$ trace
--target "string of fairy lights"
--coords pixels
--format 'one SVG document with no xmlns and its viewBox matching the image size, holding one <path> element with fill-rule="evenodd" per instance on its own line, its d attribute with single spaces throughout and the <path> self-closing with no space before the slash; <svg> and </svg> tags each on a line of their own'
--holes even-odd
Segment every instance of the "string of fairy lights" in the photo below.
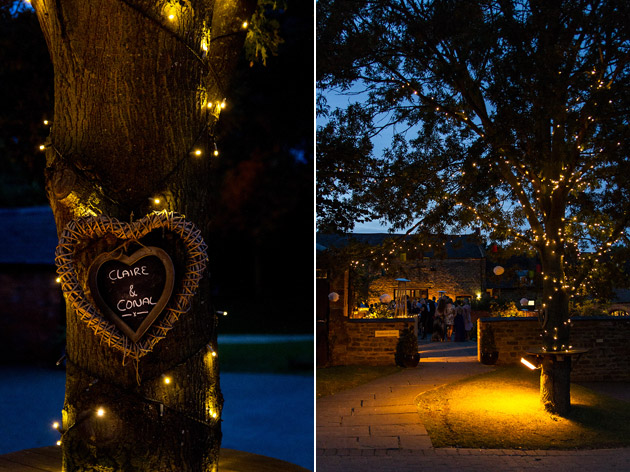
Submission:
<svg viewBox="0 0 630 472">
<path fill-rule="evenodd" d="M 208 59 L 208 54 L 211 43 L 216 40 L 226 36 L 241 34 L 249 28 L 248 22 L 244 21 L 237 30 L 212 38 L 209 29 L 204 27 L 198 46 L 191 46 L 176 30 L 177 25 L 182 23 L 184 15 L 191 13 L 185 11 L 187 7 L 186 1 L 168 1 L 162 11 L 163 15 L 161 19 L 149 15 L 143 10 L 126 0 L 119 1 L 141 15 L 152 23 L 168 33 L 177 41 L 185 45 L 187 49 L 212 75 L 221 96 L 223 96 L 221 81 Z M 220 152 L 215 140 L 211 150 L 207 150 L 197 144 L 206 132 L 216 124 L 220 114 L 227 106 L 227 99 L 217 100 L 210 100 L 203 98 L 202 108 L 206 114 L 206 119 L 191 148 L 187 150 L 166 175 L 160 185 L 166 181 L 179 167 L 185 161 L 190 158 L 200 158 L 207 154 L 218 157 Z M 193 357 L 207 352 L 209 359 L 217 358 L 217 353 L 211 342 L 207 343 L 196 352 L 187 358 L 172 366 L 166 371 L 155 378 L 145 379 L 144 383 L 151 382 L 159 378 L 164 386 L 175 385 L 178 380 L 174 371 Z M 159 407 L 159 415 L 163 416 L 165 410 L 178 414 L 205 426 L 212 427 L 205 419 L 195 418 L 160 401 L 133 393 L 140 401 Z M 94 408 L 92 414 L 85 417 L 82 421 L 92 418 L 98 420 L 105 420 L 108 415 L 109 407 L 101 405 Z M 206 412 L 213 421 L 220 421 L 220 407 L 214 397 L 214 403 L 206 405 Z M 39 146 L 40 151 L 46 151 L 49 147 L 61 158 L 65 157 L 50 139 Z M 62 436 L 69 431 L 77 426 L 77 423 L 64 427 L 56 420 L 52 425 Z M 160 207 L 165 203 L 158 195 L 150 198 L 154 206 Z M 92 180 L 82 170 L 77 168 L 68 158 L 63 160 L 72 165 L 75 171 L 83 175 L 88 181 Z M 95 385 L 100 380 L 99 376 L 86 372 L 93 379 L 89 386 Z M 42 123 L 48 127 L 52 127 L 52 122 L 45 118 Z M 217 314 L 228 315 L 223 311 L 217 311 Z M 56 445 L 63 444 L 61 438 Z M 25 0 L 29 5 L 31 0 Z M 86 369 L 76 366 L 83 371 Z M 58 363 L 62 363 L 63 357 Z M 185 378 L 180 381 L 185 382 Z"/>
<path fill-rule="evenodd" d="M 194 353 L 183 360 L 172 366 L 164 373 L 143 380 L 142 384 L 147 384 L 157 380 L 165 387 L 177 385 L 178 378 L 176 374 L 172 373 L 191 359 L 201 354 L 205 354 L 209 361 L 213 362 L 217 356 L 217 352 L 211 342 L 207 343 Z M 124 388 L 120 386 L 115 386 L 118 390 L 148 405 L 155 406 L 160 417 L 164 416 L 165 412 L 170 412 L 186 418 L 198 424 L 208 427 L 213 427 L 213 423 L 209 423 L 204 419 L 196 418 L 176 408 L 170 406 L 163 401 L 158 400 L 141 395 L 137 391 Z M 58 420 L 52 423 L 52 428 L 60 433 L 62 437 L 56 443 L 59 447 L 62 443 L 63 435 L 81 424 L 82 422 L 90 420 L 105 421 L 111 408 L 102 404 L 94 407 L 90 414 L 82 416 L 80 420 L 71 425 L 64 427 Z M 84 368 L 76 365 L 65 356 L 56 363 L 61 364 L 64 360 L 89 375 L 92 379 L 84 391 L 87 392 L 101 380 L 97 375 L 90 373 Z M 220 406 L 215 402 L 206 403 L 206 412 L 213 421 L 220 421 Z M 186 381 L 184 378 L 179 380 Z"/>
<path fill-rule="evenodd" d="M 594 92 L 587 99 L 580 94 L 570 99 L 570 103 L 564 111 L 573 118 L 574 125 L 566 116 L 563 122 L 550 122 L 550 134 L 554 136 L 558 134 L 568 135 L 569 139 L 563 141 L 568 155 L 574 158 L 570 163 L 548 163 L 549 172 L 537 172 L 513 156 L 520 155 L 516 150 L 504 144 L 496 146 L 500 157 L 489 156 L 484 162 L 471 162 L 472 174 L 463 168 L 452 176 L 460 177 L 459 183 L 455 178 L 448 179 L 446 173 L 439 177 L 444 187 L 442 200 L 471 214 L 475 222 L 491 233 L 502 233 L 515 241 L 559 257 L 565 272 L 576 265 L 575 261 L 565 257 L 565 253 L 571 252 L 580 260 L 591 265 L 591 273 L 574 277 L 566 275 L 559 277 L 544 276 L 544 280 L 553 282 L 553 292 L 569 291 L 571 298 L 590 289 L 599 269 L 594 264 L 600 262 L 602 256 L 610 255 L 621 242 L 629 236 L 624 232 L 629 220 L 617 225 L 594 222 L 578 222 L 576 218 L 562 217 L 558 229 L 545 228 L 554 222 L 552 200 L 596 188 L 601 184 L 589 180 L 589 176 L 595 176 L 598 171 L 602 174 L 607 165 L 601 161 L 595 166 L 590 159 L 579 159 L 575 156 L 595 158 L 607 152 L 618 152 L 622 145 L 622 141 L 614 141 L 607 149 L 601 145 L 587 143 L 598 120 L 593 115 L 593 110 L 603 104 L 613 105 L 613 100 L 604 94 L 612 85 L 615 73 L 594 68 L 587 73 L 594 78 L 589 88 Z M 509 210 L 524 216 L 530 224 L 530 229 L 521 230 L 508 226 L 497 214 L 502 210 L 496 206 L 462 203 L 456 196 L 466 180 L 478 178 L 483 171 L 490 172 L 492 168 L 498 170 L 509 186 L 507 193 Z M 404 98 L 412 102 L 419 100 L 421 106 L 468 128 L 480 138 L 485 139 L 484 122 L 477 111 L 475 119 L 464 110 L 458 110 L 439 101 L 435 96 L 424 93 L 398 70 L 387 69 L 391 72 L 390 83 L 397 87 L 398 96 L 389 95 L 392 104 Z M 594 251 L 582 250 L 586 240 L 590 241 Z M 388 258 L 383 255 L 379 266 L 387 268 Z M 353 261 L 355 267 L 365 267 L 365 262 Z M 610 79 L 603 78 L 605 72 L 610 74 Z"/>
<path fill-rule="evenodd" d="M 223 37 L 242 33 L 247 31 L 249 25 L 248 21 L 243 21 L 238 29 L 220 36 L 211 37 L 209 28 L 204 28 L 197 48 L 191 45 L 172 27 L 182 23 L 188 9 L 186 2 L 178 1 L 167 2 L 162 10 L 162 18 L 158 19 L 150 15 L 145 11 L 126 0 L 118 0 L 122 3 L 164 31 L 168 32 L 175 40 L 185 45 L 187 49 L 199 63 L 211 73 L 220 95 L 224 96 L 223 87 L 219 78 L 207 57 L 210 46 L 212 42 Z M 189 157 L 200 158 L 207 154 L 218 157 L 220 153 L 216 141 L 212 142 L 210 151 L 197 144 L 208 131 L 213 134 L 214 126 L 218 120 L 221 112 L 227 108 L 227 99 L 211 100 L 203 97 L 202 109 L 206 114 L 206 119 L 195 139 L 190 149 L 183 153 L 173 166 L 155 186 L 160 188 L 172 176 Z M 39 150 L 44 151 L 48 148 L 52 148 L 57 155 L 73 167 L 74 172 L 80 174 L 88 181 L 94 180 L 81 169 L 74 165 L 71 159 L 66 159 L 63 153 L 49 140 L 39 146 Z M 168 200 L 157 194 L 148 198 L 155 208 L 163 209 Z M 52 128 L 52 122 L 44 118 L 43 124 Z M 111 200 L 103 191 L 103 197 Z M 31 1 L 25 0 L 29 5 Z"/>
</svg>

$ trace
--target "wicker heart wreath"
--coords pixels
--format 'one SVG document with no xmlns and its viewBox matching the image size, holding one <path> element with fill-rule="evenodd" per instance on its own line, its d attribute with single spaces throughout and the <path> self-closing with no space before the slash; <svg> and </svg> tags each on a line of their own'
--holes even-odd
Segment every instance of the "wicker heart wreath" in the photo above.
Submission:
<svg viewBox="0 0 630 472">
<path fill-rule="evenodd" d="M 132 223 L 126 223 L 104 215 L 78 218 L 69 222 L 63 231 L 57 247 L 55 260 L 63 292 L 80 319 L 84 322 L 109 346 L 124 353 L 124 358 L 138 360 L 152 350 L 156 343 L 163 339 L 181 315 L 189 310 L 191 300 L 197 289 L 207 262 L 207 248 L 200 231 L 193 223 L 185 220 L 183 216 L 172 212 L 163 211 L 152 213 Z M 186 246 L 186 272 L 160 319 L 153 324 L 141 340 L 133 342 L 119 330 L 117 326 L 105 317 L 91 304 L 78 280 L 74 264 L 74 258 L 77 245 L 88 240 L 102 238 L 107 235 L 112 235 L 122 241 L 137 241 L 157 229 L 168 231 L 178 236 Z"/>
</svg>

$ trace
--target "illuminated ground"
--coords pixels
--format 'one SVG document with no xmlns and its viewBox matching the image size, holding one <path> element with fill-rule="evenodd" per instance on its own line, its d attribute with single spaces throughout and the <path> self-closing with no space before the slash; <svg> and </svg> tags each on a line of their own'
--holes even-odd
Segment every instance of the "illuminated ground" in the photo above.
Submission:
<svg viewBox="0 0 630 472">
<path fill-rule="evenodd" d="M 539 399 L 539 371 L 532 372 L 519 365 L 472 377 L 423 393 L 416 398 L 421 421 L 425 426 L 435 447 L 543 449 L 626 447 L 630 445 L 630 403 L 614 399 L 577 385 L 572 385 L 571 392 L 572 411 L 567 419 L 548 414 L 542 409 Z"/>
</svg>

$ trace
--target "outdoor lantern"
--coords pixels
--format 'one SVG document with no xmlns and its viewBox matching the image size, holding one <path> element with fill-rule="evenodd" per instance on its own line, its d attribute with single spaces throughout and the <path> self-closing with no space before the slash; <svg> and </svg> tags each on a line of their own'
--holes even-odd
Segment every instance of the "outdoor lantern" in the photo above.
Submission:
<svg viewBox="0 0 630 472">
<path fill-rule="evenodd" d="M 392 300 L 392 296 L 386 293 L 380 296 L 379 299 L 381 302 L 386 304 L 391 302 Z"/>
<path fill-rule="evenodd" d="M 530 355 L 530 359 L 524 358 L 526 357 L 521 357 L 521 358 L 520 362 L 524 365 L 528 367 L 529 369 L 534 370 L 538 369 L 541 367 L 538 362 L 539 361 L 532 359 Z"/>
<path fill-rule="evenodd" d="M 499 276 L 503 274 L 505 270 L 504 269 L 502 266 L 495 266 L 493 270 L 494 274 Z"/>
<path fill-rule="evenodd" d="M 529 304 L 529 300 L 526 298 L 522 298 L 520 301 L 521 306 L 525 306 Z"/>
<path fill-rule="evenodd" d="M 328 295 L 329 301 L 333 302 L 337 302 L 338 301 L 340 297 L 338 293 L 334 292 L 332 292 Z"/>
</svg>

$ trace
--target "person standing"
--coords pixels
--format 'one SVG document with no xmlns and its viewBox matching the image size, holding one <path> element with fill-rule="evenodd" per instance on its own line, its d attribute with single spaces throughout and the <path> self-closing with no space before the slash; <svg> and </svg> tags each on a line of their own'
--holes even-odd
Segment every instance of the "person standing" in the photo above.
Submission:
<svg viewBox="0 0 630 472">
<path fill-rule="evenodd" d="M 452 341 L 453 329 L 454 319 L 456 314 L 454 305 L 449 301 L 446 306 L 445 317 L 444 316 L 446 328 L 446 338 L 448 341 Z"/>
<path fill-rule="evenodd" d="M 446 300 L 445 298 L 440 298 L 437 303 L 433 326 L 433 333 L 431 339 L 433 341 L 444 341 L 445 331 Z"/>
<path fill-rule="evenodd" d="M 418 326 L 421 333 L 421 339 L 425 339 L 427 332 L 426 327 L 427 323 L 428 313 L 425 305 L 419 303 L 418 308 Z"/>
<path fill-rule="evenodd" d="M 471 330 L 473 329 L 473 325 L 471 317 L 471 307 L 468 299 L 467 298 L 463 307 L 464 312 L 463 313 L 465 332 L 466 330 L 466 340 L 470 339 Z"/>
<path fill-rule="evenodd" d="M 455 310 L 455 315 L 453 324 L 454 340 L 456 342 L 462 342 L 466 340 L 466 334 L 464 318 L 464 307 L 458 306 Z"/>
<path fill-rule="evenodd" d="M 431 335 L 433 332 L 434 316 L 435 318 L 436 306 L 435 297 L 428 300 L 427 305 L 427 315 L 426 326 L 425 328 L 427 333 Z"/>
</svg>

